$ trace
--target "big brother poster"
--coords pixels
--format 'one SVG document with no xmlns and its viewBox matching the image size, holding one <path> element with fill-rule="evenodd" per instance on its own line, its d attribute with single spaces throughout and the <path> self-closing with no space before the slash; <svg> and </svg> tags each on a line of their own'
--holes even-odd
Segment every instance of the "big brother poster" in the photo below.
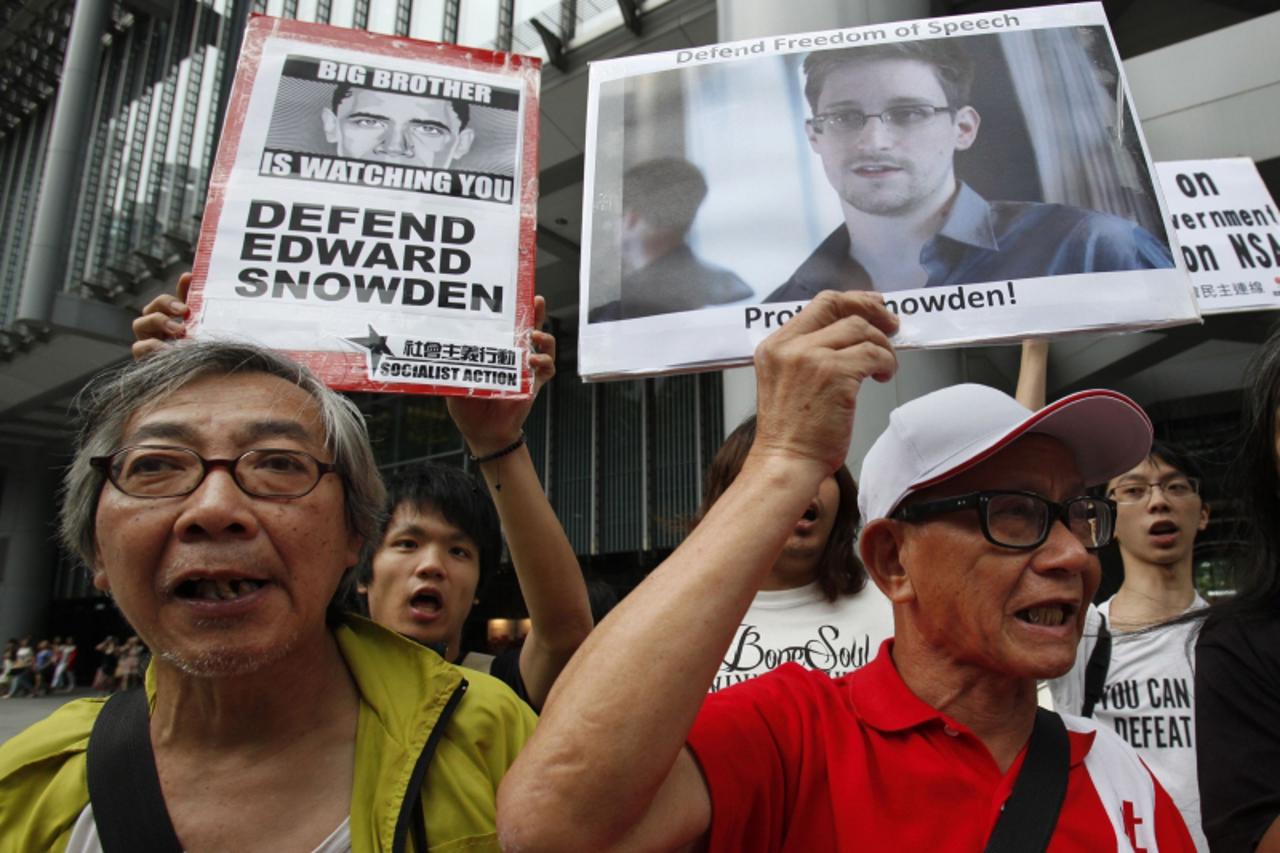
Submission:
<svg viewBox="0 0 1280 853">
<path fill-rule="evenodd" d="M 523 397 L 531 391 L 526 359 L 532 318 L 536 191 L 538 62 L 525 57 L 256 16 L 249 21 L 212 179 L 190 295 L 194 335 L 251 340 L 292 354 L 337 389 Z"/>
</svg>

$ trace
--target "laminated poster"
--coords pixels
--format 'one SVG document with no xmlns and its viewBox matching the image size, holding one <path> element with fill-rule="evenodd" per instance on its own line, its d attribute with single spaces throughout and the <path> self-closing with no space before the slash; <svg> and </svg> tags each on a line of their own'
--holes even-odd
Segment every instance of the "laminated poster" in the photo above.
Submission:
<svg viewBox="0 0 1280 853">
<path fill-rule="evenodd" d="M 1189 271 L 1194 294 L 1203 314 L 1209 314 L 1280 308 L 1280 214 L 1253 161 L 1247 157 L 1203 160 L 1159 162 L 1155 164 L 1170 209 L 1170 222 L 1180 245 L 1182 265 Z"/>
<path fill-rule="evenodd" d="M 985 13 L 753 39 L 594 63 L 590 70 L 581 280 L 579 368 L 592 379 L 706 369 L 748 363 L 756 345 L 822 290 L 876 289 L 902 321 L 895 343 L 901 348 L 940 347 L 1193 323 L 1199 316 L 1143 139 L 1101 3 Z"/>
<path fill-rule="evenodd" d="M 285 352 L 307 365 L 334 389 L 487 396 L 526 396 L 532 391 L 527 359 L 533 309 L 539 60 L 256 15 L 249 21 L 211 181 L 190 299 L 196 336 L 247 339 Z"/>
</svg>

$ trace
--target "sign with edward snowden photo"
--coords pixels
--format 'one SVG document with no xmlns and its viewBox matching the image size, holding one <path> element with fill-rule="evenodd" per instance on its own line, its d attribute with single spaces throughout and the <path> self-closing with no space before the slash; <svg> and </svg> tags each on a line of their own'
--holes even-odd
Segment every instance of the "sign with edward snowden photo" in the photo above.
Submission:
<svg viewBox="0 0 1280 853">
<path fill-rule="evenodd" d="M 488 396 L 526 396 L 532 391 L 527 359 L 533 312 L 539 61 L 532 58 L 254 15 L 248 23 L 210 186 L 189 299 L 194 336 L 246 339 L 286 352 L 312 369 L 331 387 L 346 390 Z"/>
<path fill-rule="evenodd" d="M 592 63 L 589 86 L 579 340 L 579 372 L 588 379 L 711 369 L 749 362 L 756 345 L 823 290 L 878 290 L 902 323 L 894 342 L 903 349 L 1001 342 L 1079 332 L 1152 328 L 1199 320 L 1186 272 L 1174 264 L 1178 251 L 1101 3 L 986 13 L 763 38 Z"/>
</svg>

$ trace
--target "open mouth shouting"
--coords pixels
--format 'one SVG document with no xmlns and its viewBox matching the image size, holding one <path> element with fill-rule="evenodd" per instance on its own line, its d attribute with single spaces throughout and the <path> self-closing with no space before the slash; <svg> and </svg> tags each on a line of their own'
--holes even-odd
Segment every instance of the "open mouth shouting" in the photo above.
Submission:
<svg viewBox="0 0 1280 853">
<path fill-rule="evenodd" d="M 266 578 L 249 576 L 227 572 L 205 572 L 195 571 L 179 577 L 169 590 L 173 598 L 210 616 L 231 616 L 247 611 L 275 584 Z"/>
<path fill-rule="evenodd" d="M 1027 624 L 1040 627 L 1053 628 L 1064 626 L 1072 623 L 1079 609 L 1077 605 L 1063 602 L 1038 605 L 1020 610 L 1015 613 L 1016 618 Z"/>
<path fill-rule="evenodd" d="M 1164 519 L 1154 522 L 1148 529 L 1148 533 L 1154 544 L 1160 547 L 1169 547 L 1175 545 L 1178 539 L 1180 529 L 1176 523 L 1171 520 Z"/>
<path fill-rule="evenodd" d="M 235 600 L 253 593 L 263 586 L 264 582 L 251 579 L 228 579 L 192 578 L 180 583 L 175 590 L 175 595 L 180 598 L 209 601 L 224 601 Z"/>
<path fill-rule="evenodd" d="M 801 517 L 794 527 L 794 532 L 803 534 L 810 531 L 821 515 L 821 507 L 816 499 L 810 502 L 810 503 Z"/>
<path fill-rule="evenodd" d="M 414 620 L 420 622 L 431 622 L 437 620 L 444 612 L 444 598 L 440 591 L 433 587 L 424 587 L 416 590 L 409 600 L 409 611 Z"/>
</svg>

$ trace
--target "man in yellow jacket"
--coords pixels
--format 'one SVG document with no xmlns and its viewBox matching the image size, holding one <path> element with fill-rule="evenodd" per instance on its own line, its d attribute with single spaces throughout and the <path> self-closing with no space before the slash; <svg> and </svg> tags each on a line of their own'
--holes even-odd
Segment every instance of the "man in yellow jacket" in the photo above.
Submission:
<svg viewBox="0 0 1280 853">
<path fill-rule="evenodd" d="M 384 494 L 358 410 L 298 366 L 273 353 L 240 344 L 204 343 L 174 347 L 92 384 L 83 398 L 84 429 L 66 480 L 60 532 L 66 545 L 81 556 L 154 655 L 144 697 L 73 702 L 0 748 L 0 850 L 107 850 L 145 830 L 147 850 L 493 850 L 497 783 L 533 727 L 533 714 L 508 689 L 482 674 L 459 671 L 433 653 L 368 622 L 336 616 L 332 604 L 367 539 L 376 531 Z"/>
</svg>

